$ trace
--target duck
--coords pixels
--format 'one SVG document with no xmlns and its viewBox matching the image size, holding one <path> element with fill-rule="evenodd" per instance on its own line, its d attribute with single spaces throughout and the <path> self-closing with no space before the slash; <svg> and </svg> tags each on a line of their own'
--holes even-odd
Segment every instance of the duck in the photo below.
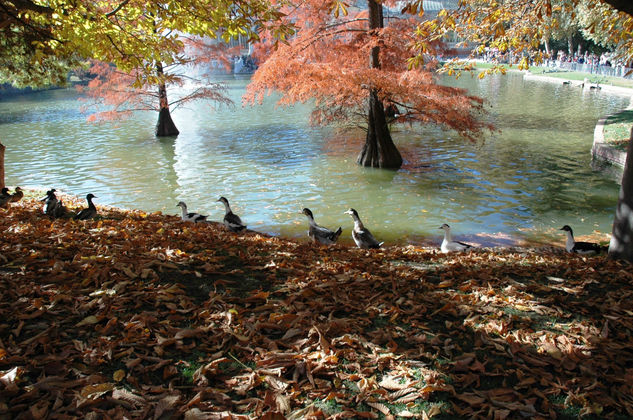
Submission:
<svg viewBox="0 0 633 420">
<path fill-rule="evenodd" d="M 187 211 L 187 205 L 182 201 L 180 201 L 177 205 L 177 207 L 180 207 L 182 211 L 182 215 L 181 217 L 182 221 L 190 222 L 195 223 L 202 222 L 206 221 L 206 220 L 208 216 L 205 216 L 198 213 L 188 212 Z"/>
<path fill-rule="evenodd" d="M 44 213 L 55 218 L 64 216 L 66 213 L 66 209 L 61 200 L 57 199 L 55 194 L 56 190 L 52 189 L 46 192 L 46 196 L 40 201 L 44 201 L 45 203 L 43 210 Z"/>
<path fill-rule="evenodd" d="M 3 207 L 7 207 L 8 204 L 11 200 L 11 195 L 9 192 L 8 188 L 4 187 L 0 190 L 0 207 L 5 208 Z"/>
<path fill-rule="evenodd" d="M 361 220 L 360 219 L 356 210 L 352 208 L 343 213 L 350 214 L 354 221 L 354 227 L 352 231 L 352 237 L 354 241 L 359 248 L 366 249 L 376 249 L 381 247 L 384 242 L 378 242 L 373 236 L 369 230 L 365 228 Z"/>
<path fill-rule="evenodd" d="M 239 216 L 238 216 L 232 212 L 228 200 L 224 197 L 220 197 L 217 201 L 223 203 L 225 208 L 225 215 L 223 221 L 227 228 L 234 232 L 239 232 L 245 229 L 247 227 L 242 222 Z"/>
<path fill-rule="evenodd" d="M 342 228 L 340 226 L 335 232 L 328 229 L 324 227 L 317 225 L 314 219 L 312 211 L 308 208 L 304 208 L 301 213 L 307 216 L 309 221 L 309 227 L 308 236 L 315 242 L 327 245 L 334 244 L 338 239 L 342 232 Z"/>
<path fill-rule="evenodd" d="M 564 225 L 560 230 L 565 231 L 567 236 L 565 250 L 570 253 L 575 253 L 583 255 L 590 255 L 597 254 L 603 251 L 607 251 L 608 247 L 600 245 L 596 243 L 586 242 L 579 242 L 575 241 L 572 228 L 568 225 Z"/>
<path fill-rule="evenodd" d="M 22 187 L 17 186 L 16 188 L 15 186 L 15 191 L 11 196 L 10 202 L 17 202 L 21 200 L 24 196 L 24 194 L 21 188 Z"/>
<path fill-rule="evenodd" d="M 97 210 L 95 206 L 92 201 L 92 198 L 98 198 L 91 193 L 86 195 L 87 204 L 88 202 L 88 207 L 82 210 L 74 216 L 74 220 L 87 220 L 95 218 L 97 215 Z"/>
<path fill-rule="evenodd" d="M 449 225 L 445 223 L 438 228 L 444 230 L 444 238 L 441 244 L 440 249 L 442 253 L 446 253 L 463 251 L 475 247 L 469 244 L 458 241 L 453 241 Z"/>
<path fill-rule="evenodd" d="M 48 215 L 53 215 L 54 211 L 57 206 L 59 202 L 55 194 L 56 190 L 52 189 L 46 192 L 46 196 L 40 200 L 44 202 L 43 212 Z"/>
</svg>

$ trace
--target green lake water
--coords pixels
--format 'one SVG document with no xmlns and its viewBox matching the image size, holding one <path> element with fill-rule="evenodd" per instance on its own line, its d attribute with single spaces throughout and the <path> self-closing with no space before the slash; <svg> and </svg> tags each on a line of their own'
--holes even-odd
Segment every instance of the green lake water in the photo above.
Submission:
<svg viewBox="0 0 633 420">
<path fill-rule="evenodd" d="M 299 212 L 304 207 L 311 208 L 318 223 L 333 228 L 343 226 L 345 242 L 350 243 L 351 218 L 342 212 L 353 206 L 378 239 L 391 243 L 440 243 L 440 224 L 449 222 L 456 237 L 474 240 L 477 234 L 490 234 L 498 240 L 523 236 L 527 232 L 543 232 L 550 235 L 564 224 L 571 225 L 579 236 L 593 231 L 610 232 L 619 187 L 608 174 L 592 170 L 590 150 L 596 121 L 602 116 L 626 108 L 631 98 L 558 84 L 524 80 L 519 73 L 477 80 L 468 76 L 445 82 L 467 88 L 474 94 L 488 98 L 489 117 L 501 131 L 488 135 L 482 143 L 472 143 L 433 127 L 399 127 L 392 135 L 408 163 L 397 172 L 362 168 L 354 164 L 364 136 L 361 131 L 336 134 L 332 129 L 309 126 L 309 105 L 276 109 L 271 100 L 258 107 L 242 107 L 239 101 L 248 80 L 232 78 L 225 80 L 236 106 L 215 108 L 200 102 L 172 113 L 181 134 L 177 138 L 157 139 L 153 135 L 156 113 L 140 113 L 128 120 L 104 124 L 89 123 L 80 111 L 82 103 L 74 90 L 56 90 L 13 96 L 0 96 L 0 138 L 6 146 L 6 181 L 10 185 L 51 187 L 82 196 L 90 192 L 98 196 L 95 203 L 178 214 L 177 202 L 183 199 L 192 211 L 208 214 L 211 220 L 222 220 L 224 207 L 215 200 L 223 195 L 251 229 L 277 235 L 305 237 L 307 222 Z"/>
</svg>

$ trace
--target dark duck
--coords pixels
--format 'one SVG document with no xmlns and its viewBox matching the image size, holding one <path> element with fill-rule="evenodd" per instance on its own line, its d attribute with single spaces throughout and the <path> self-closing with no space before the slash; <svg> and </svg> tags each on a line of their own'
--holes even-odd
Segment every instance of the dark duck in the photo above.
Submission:
<svg viewBox="0 0 633 420">
<path fill-rule="evenodd" d="M 74 220 L 87 220 L 95 218 L 97 215 L 97 210 L 95 206 L 92 201 L 92 198 L 98 198 L 91 193 L 88 193 L 86 199 L 88 204 L 87 208 L 83 209 L 75 215 Z"/>
<path fill-rule="evenodd" d="M 4 187 L 0 192 L 0 207 L 4 208 L 8 206 L 8 204 L 11 200 L 11 195 L 9 192 L 8 188 Z"/>
<path fill-rule="evenodd" d="M 351 208 L 344 213 L 351 215 L 354 221 L 354 227 L 352 231 L 352 237 L 354 241 L 359 248 L 366 249 L 371 249 L 380 248 L 383 242 L 378 242 L 367 228 L 366 229 L 360 219 L 356 210 Z"/>
<path fill-rule="evenodd" d="M 225 215 L 223 221 L 225 226 L 229 229 L 234 232 L 239 232 L 245 229 L 247 227 L 242 222 L 239 216 L 238 216 L 232 212 L 228 201 L 225 197 L 221 197 L 216 201 L 223 202 L 225 209 Z"/>
<path fill-rule="evenodd" d="M 10 202 L 17 202 L 21 200 L 24 196 L 24 194 L 21 188 L 22 187 L 17 186 L 16 188 L 15 186 L 15 191 L 11 196 Z"/>
<path fill-rule="evenodd" d="M 56 190 L 52 189 L 46 192 L 46 197 L 40 200 L 45 202 L 43 212 L 47 215 L 55 218 L 62 217 L 66 214 L 66 209 L 62 202 L 57 198 L 55 194 Z"/>
<path fill-rule="evenodd" d="M 308 217 L 309 224 L 309 228 L 308 235 L 313 241 L 318 243 L 328 245 L 336 243 L 336 242 L 343 231 L 340 226 L 337 231 L 332 231 L 324 227 L 320 226 L 315 222 L 313 214 L 311 210 L 307 208 L 302 209 L 302 213 Z"/>
</svg>

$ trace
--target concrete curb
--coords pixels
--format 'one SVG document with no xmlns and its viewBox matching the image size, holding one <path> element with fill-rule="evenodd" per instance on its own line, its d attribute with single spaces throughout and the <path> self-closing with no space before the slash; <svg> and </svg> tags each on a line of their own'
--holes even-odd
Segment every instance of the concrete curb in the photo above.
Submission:
<svg viewBox="0 0 633 420">
<path fill-rule="evenodd" d="M 623 169 L 626 161 L 626 151 L 619 150 L 604 141 L 604 127 L 608 118 L 619 114 L 615 114 L 609 115 L 601 118 L 596 125 L 594 132 L 594 137 L 591 152 L 593 157 L 599 159 L 604 160 L 613 165 L 615 165 Z"/>
</svg>

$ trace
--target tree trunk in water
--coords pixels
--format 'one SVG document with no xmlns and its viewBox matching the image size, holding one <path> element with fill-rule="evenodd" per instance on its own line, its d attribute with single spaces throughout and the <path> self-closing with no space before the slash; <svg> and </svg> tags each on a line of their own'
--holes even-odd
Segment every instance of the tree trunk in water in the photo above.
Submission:
<svg viewBox="0 0 633 420">
<path fill-rule="evenodd" d="M 5 151 L 6 147 L 1 143 L 0 144 L 0 189 L 5 187 L 5 170 L 4 161 Z"/>
<path fill-rule="evenodd" d="M 363 166 L 391 169 L 397 169 L 401 167 L 402 163 L 402 158 L 398 150 L 392 140 L 387 124 L 383 105 L 378 96 L 377 92 L 374 89 L 370 94 L 369 102 L 368 125 L 366 140 L 357 162 Z"/>
<path fill-rule="evenodd" d="M 366 141 L 360 154 L 357 161 L 358 165 L 381 168 L 396 169 L 401 168 L 402 162 L 402 158 L 391 137 L 385 114 L 384 106 L 379 97 L 376 89 L 371 89 L 369 97 L 368 126 Z M 376 2 L 376 0 L 368 0 L 369 14 L 369 24 L 370 30 L 384 28 L 383 11 L 382 4 Z M 377 46 L 372 48 L 370 59 L 370 67 L 378 69 L 381 67 L 379 55 L 381 48 Z"/>
<path fill-rule="evenodd" d="M 615 259 L 622 259 L 633 263 L 633 129 L 632 129 L 628 147 L 627 154 L 620 193 L 612 230 L 612 235 L 609 247 L 609 257 Z"/>
<path fill-rule="evenodd" d="M 162 83 L 159 86 L 159 99 L 160 107 L 158 119 L 155 132 L 155 135 L 159 137 L 168 136 L 176 136 L 180 133 L 172 119 L 170 114 L 169 105 L 167 98 L 166 84 Z M 157 73 L 160 79 L 163 74 L 163 68 L 161 63 L 157 63 Z"/>
</svg>

